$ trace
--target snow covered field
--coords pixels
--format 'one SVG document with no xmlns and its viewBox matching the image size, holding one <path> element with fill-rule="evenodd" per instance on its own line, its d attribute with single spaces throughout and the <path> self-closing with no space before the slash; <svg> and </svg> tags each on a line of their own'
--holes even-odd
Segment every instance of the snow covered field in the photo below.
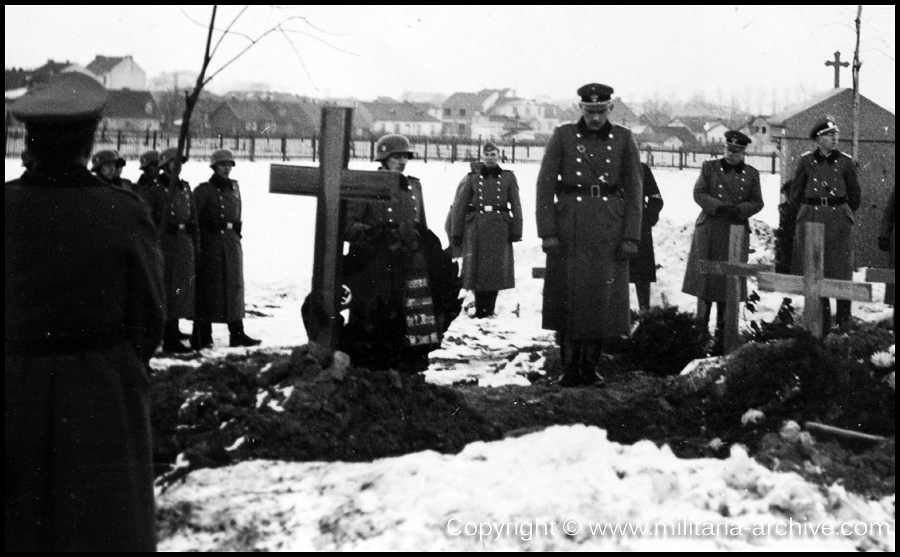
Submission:
<svg viewBox="0 0 900 557">
<path fill-rule="evenodd" d="M 542 549 L 617 550 L 811 550 L 894 549 L 894 497 L 869 503 L 835 486 L 826 495 L 794 474 L 768 472 L 735 447 L 729 460 L 681 460 L 647 442 L 625 447 L 608 441 L 602 429 L 570 425 L 493 443 L 475 443 L 456 456 L 425 452 L 363 464 L 249 462 L 226 468 L 199 470 L 158 498 L 161 507 L 191 504 L 204 523 L 227 525 L 221 533 L 181 531 L 167 534 L 159 549 L 181 551 L 239 547 L 242 534 L 249 549 L 290 550 L 448 550 L 538 550 Z M 315 199 L 268 193 L 269 164 L 239 161 L 232 175 L 242 186 L 248 335 L 264 340 L 260 349 L 285 353 L 308 340 L 300 320 L 300 307 L 311 281 L 315 210 Z M 524 347 L 551 343 L 551 333 L 540 328 L 541 280 L 531 278 L 531 268 L 545 264 L 534 222 L 534 190 L 538 164 L 504 165 L 518 176 L 525 217 L 524 241 L 515 245 L 517 289 L 500 292 L 497 317 L 479 321 L 462 316 L 455 321 L 426 376 L 430 382 L 446 384 L 468 378 L 486 387 L 507 383 L 527 384 L 526 374 L 543 363 L 505 357 Z M 659 282 L 653 285 L 652 305 L 669 304 L 693 312 L 695 299 L 680 292 L 693 224 L 699 211 L 691 196 L 697 170 L 653 169 L 665 203 L 655 234 Z M 468 163 L 411 162 L 407 170 L 423 182 L 428 223 L 444 241 L 443 222 L 459 181 L 468 170 Z M 624 523 L 653 527 L 658 522 L 681 524 L 681 536 L 591 534 L 591 525 Z M 780 175 L 761 174 L 765 207 L 755 219 L 776 228 Z M 871 322 L 891 314 L 881 303 L 883 287 L 876 286 L 876 303 L 853 305 L 854 316 Z M 227 348 L 227 330 L 223 324 L 214 326 L 215 348 L 205 351 L 194 362 L 247 351 Z M 757 312 L 743 318 L 772 320 L 784 295 L 762 292 Z M 194 187 L 212 174 L 204 162 L 187 162 L 182 176 Z M 849 524 L 852 535 L 811 535 L 812 528 L 829 525 L 838 530 Z M 21 174 L 19 160 L 6 160 L 7 181 Z M 466 534 L 485 522 L 495 526 L 482 536 Z M 889 532 L 877 533 L 868 527 L 870 522 L 887 523 Z M 130 161 L 124 177 L 138 179 L 137 163 Z M 375 169 L 375 163 L 352 162 L 352 169 Z M 804 534 L 785 535 L 792 519 Z M 757 250 L 752 259 L 772 259 L 771 252 Z M 159 369 L 173 361 L 156 357 L 151 364 Z"/>
</svg>

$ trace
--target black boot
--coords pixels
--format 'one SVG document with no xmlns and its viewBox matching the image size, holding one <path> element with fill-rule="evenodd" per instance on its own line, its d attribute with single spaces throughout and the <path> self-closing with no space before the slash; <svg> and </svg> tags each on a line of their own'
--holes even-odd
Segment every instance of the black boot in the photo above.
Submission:
<svg viewBox="0 0 900 557">
<path fill-rule="evenodd" d="M 192 332 L 190 339 L 190 345 L 195 350 L 200 350 L 214 347 L 212 335 L 212 323 L 199 319 L 195 319 Z"/>
<path fill-rule="evenodd" d="M 260 340 L 254 339 L 245 334 L 243 326 L 242 320 L 232 322 L 228 323 L 229 333 L 230 331 L 230 347 L 250 347 L 260 345 L 262 341 Z"/>
<path fill-rule="evenodd" d="M 583 343 L 582 354 L 580 365 L 580 373 L 582 381 L 582 385 L 588 386 L 605 387 L 605 380 L 600 372 L 600 363 L 602 351 L 602 345 L 601 341 L 587 341 Z"/>
<path fill-rule="evenodd" d="M 563 370 L 562 376 L 557 380 L 556 385 L 564 388 L 582 386 L 582 378 L 580 366 L 582 355 L 582 343 L 574 341 L 561 340 L 560 345 L 560 351 Z"/>
<path fill-rule="evenodd" d="M 495 315 L 495 308 L 496 300 L 498 295 L 498 291 L 486 291 L 482 293 L 483 295 L 483 307 L 484 317 L 490 317 Z"/>
<path fill-rule="evenodd" d="M 175 354 L 192 352 L 191 348 L 183 344 L 180 338 L 179 326 L 178 319 L 168 320 L 165 323 L 163 342 L 163 350 L 166 352 L 175 353 Z"/>
</svg>

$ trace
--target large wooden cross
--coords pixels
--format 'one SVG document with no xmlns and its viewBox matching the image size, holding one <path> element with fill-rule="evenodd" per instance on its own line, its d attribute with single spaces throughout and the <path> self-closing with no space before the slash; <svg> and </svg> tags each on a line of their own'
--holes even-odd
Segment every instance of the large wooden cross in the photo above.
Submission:
<svg viewBox="0 0 900 557">
<path fill-rule="evenodd" d="M 827 66 L 834 66 L 835 77 L 834 78 L 834 88 L 840 88 L 840 68 L 849 66 L 849 62 L 841 62 L 840 56 L 840 52 L 836 51 L 834 54 L 835 58 L 834 61 L 826 61 L 825 64 Z"/>
<path fill-rule="evenodd" d="M 322 137 L 320 143 L 320 164 L 319 168 L 276 164 L 271 164 L 269 191 L 273 193 L 314 196 L 318 198 L 317 208 L 312 289 L 310 299 L 309 338 L 333 353 L 339 339 L 338 320 L 341 302 L 341 259 L 343 252 L 342 232 L 344 208 L 348 200 L 389 200 L 401 183 L 401 173 L 386 171 L 348 171 L 352 109 L 337 107 L 324 107 L 322 113 Z"/>
<path fill-rule="evenodd" d="M 806 243 L 804 247 L 804 274 L 800 276 L 763 272 L 758 275 L 760 290 L 781 292 L 804 295 L 805 305 L 803 316 L 803 325 L 815 338 L 821 338 L 823 325 L 822 298 L 833 298 L 868 302 L 872 301 L 872 284 L 824 278 L 824 225 L 820 223 L 806 223 Z"/>
<path fill-rule="evenodd" d="M 718 261 L 700 260 L 700 274 L 726 276 L 726 293 L 724 335 L 724 351 L 727 355 L 739 346 L 739 329 L 741 294 L 741 280 L 746 277 L 755 276 L 761 272 L 774 272 L 774 266 L 768 265 L 742 263 L 741 255 L 745 230 L 743 225 L 731 225 L 729 235 L 728 261 Z"/>
<path fill-rule="evenodd" d="M 868 268 L 866 274 L 866 281 L 874 283 L 883 283 L 887 285 L 895 285 L 895 269 L 890 268 Z M 894 318 L 895 320 L 896 304 L 894 304 Z"/>
</svg>

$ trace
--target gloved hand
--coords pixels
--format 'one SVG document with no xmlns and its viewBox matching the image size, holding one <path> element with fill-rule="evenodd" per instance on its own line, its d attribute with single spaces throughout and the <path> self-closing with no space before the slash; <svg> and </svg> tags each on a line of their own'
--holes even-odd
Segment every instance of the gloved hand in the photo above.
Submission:
<svg viewBox="0 0 900 557">
<path fill-rule="evenodd" d="M 463 237 L 461 236 L 453 236 L 451 239 L 451 243 L 453 247 L 458 247 L 456 248 L 462 247 L 463 243 Z"/>
<path fill-rule="evenodd" d="M 877 238 L 878 248 L 882 251 L 890 251 L 891 247 L 890 243 L 890 239 L 886 236 L 880 236 Z"/>
<path fill-rule="evenodd" d="M 404 246 L 412 251 L 416 251 L 418 248 L 418 233 L 415 229 L 415 227 L 408 222 L 401 222 L 398 229 L 399 233 L 399 237 Z"/>
<path fill-rule="evenodd" d="M 627 239 L 619 242 L 619 244 L 616 249 L 615 259 L 620 260 L 624 260 L 632 258 L 636 256 L 638 252 L 638 242 Z"/>
<path fill-rule="evenodd" d="M 558 254 L 561 250 L 561 246 L 558 237 L 547 237 L 542 239 L 542 249 L 545 253 L 550 254 Z"/>
<path fill-rule="evenodd" d="M 645 217 L 647 220 L 647 225 L 651 227 L 655 226 L 659 220 L 659 212 L 646 212 Z"/>
<path fill-rule="evenodd" d="M 716 216 L 724 218 L 735 219 L 740 217 L 740 215 L 738 207 L 734 205 L 728 205 L 720 207 L 716 210 Z"/>
</svg>

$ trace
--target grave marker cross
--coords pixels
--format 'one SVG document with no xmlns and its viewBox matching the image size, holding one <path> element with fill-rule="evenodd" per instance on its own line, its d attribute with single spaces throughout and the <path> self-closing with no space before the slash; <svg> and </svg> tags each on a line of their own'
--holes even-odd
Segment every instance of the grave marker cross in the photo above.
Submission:
<svg viewBox="0 0 900 557">
<path fill-rule="evenodd" d="M 340 311 L 341 283 L 341 259 L 343 252 L 342 230 L 344 210 L 347 200 L 390 200 L 393 192 L 400 186 L 402 174 L 389 171 L 348 171 L 352 108 L 324 107 L 322 113 L 322 137 L 320 143 L 320 164 L 319 168 L 276 164 L 271 164 L 269 192 L 318 197 L 317 208 L 312 290 L 310 298 L 309 333 L 310 339 L 333 352 L 339 340 L 337 317 Z"/>
<path fill-rule="evenodd" d="M 803 317 L 803 325 L 815 338 L 823 337 L 823 328 L 822 298 L 834 298 L 868 302 L 872 301 L 872 284 L 824 278 L 824 225 L 820 223 L 806 223 L 806 243 L 804 247 L 804 274 L 801 276 L 762 272 L 758 276 L 760 290 L 784 292 L 803 295 L 805 299 Z"/>
</svg>

